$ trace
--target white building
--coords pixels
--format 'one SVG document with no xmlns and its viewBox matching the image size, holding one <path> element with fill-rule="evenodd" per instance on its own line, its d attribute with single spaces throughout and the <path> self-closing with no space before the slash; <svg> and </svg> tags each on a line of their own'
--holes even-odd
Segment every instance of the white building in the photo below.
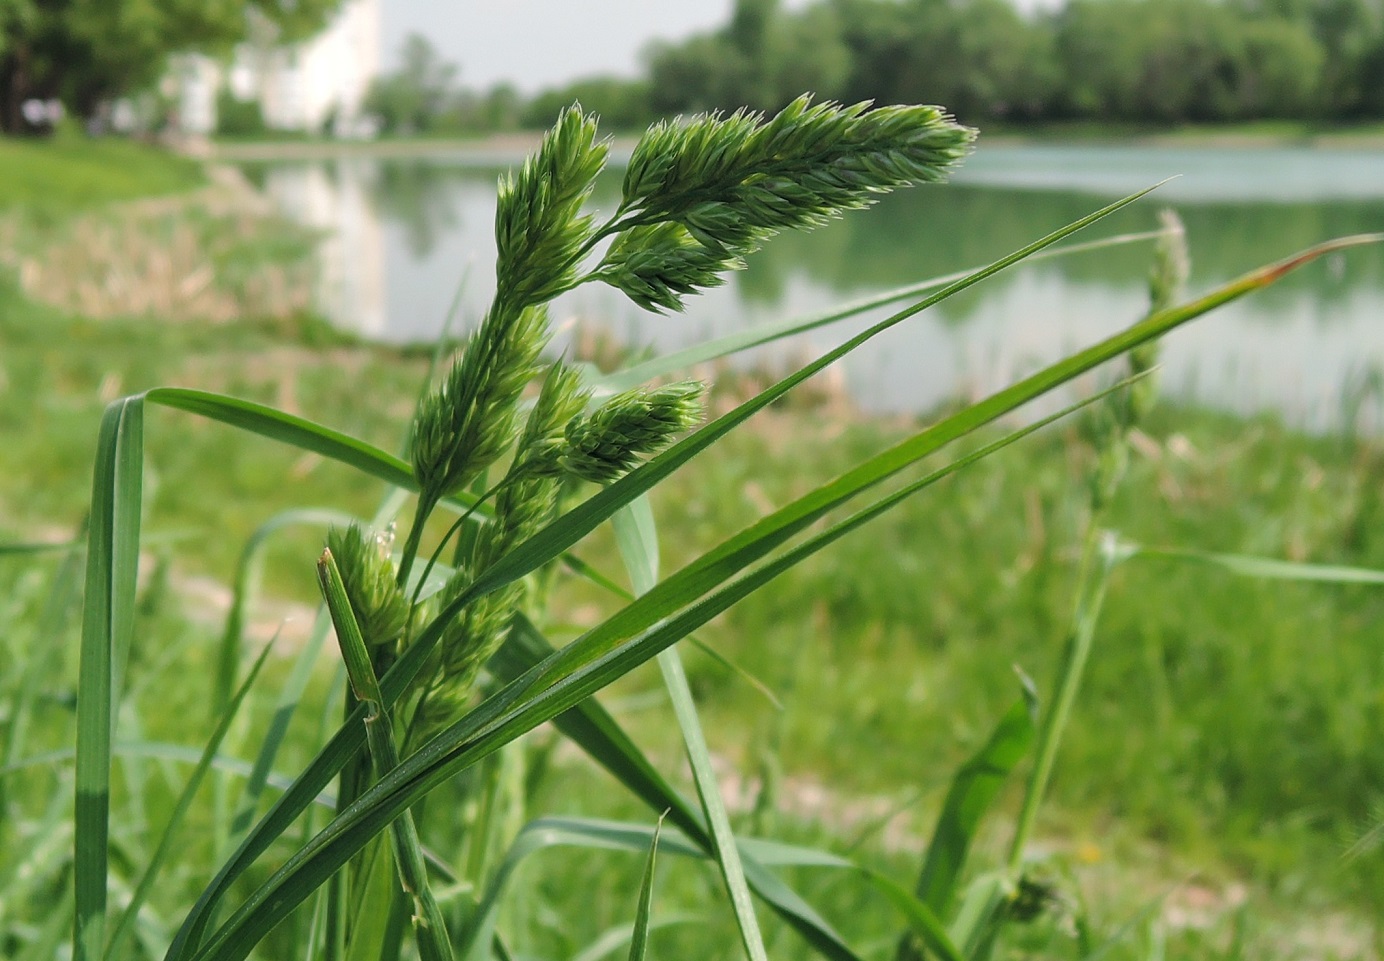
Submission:
<svg viewBox="0 0 1384 961">
<path fill-rule="evenodd" d="M 276 47 L 252 56 L 260 62 L 258 96 L 266 123 L 271 129 L 331 132 L 349 136 L 362 134 L 362 105 L 367 89 L 380 70 L 380 21 L 379 0 L 346 0 L 323 32 L 308 41 L 288 47 Z"/>
<path fill-rule="evenodd" d="M 373 135 L 373 122 L 362 113 L 363 100 L 370 85 L 380 72 L 380 0 L 345 0 L 323 31 L 311 39 L 290 45 L 277 45 L 269 27 L 250 31 L 259 34 L 238 48 L 229 69 L 201 56 L 180 58 L 177 69 L 179 85 L 179 124 L 185 133 L 209 135 L 216 130 L 216 100 L 223 83 L 237 99 L 258 101 L 267 127 L 277 130 L 327 133 L 350 137 Z"/>
</svg>

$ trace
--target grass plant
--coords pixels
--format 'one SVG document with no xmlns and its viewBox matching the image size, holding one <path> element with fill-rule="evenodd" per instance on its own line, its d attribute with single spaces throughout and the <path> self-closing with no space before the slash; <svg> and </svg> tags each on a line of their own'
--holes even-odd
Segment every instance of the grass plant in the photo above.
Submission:
<svg viewBox="0 0 1384 961">
<path fill-rule="evenodd" d="M 525 852 L 558 842 L 633 852 L 644 871 L 625 889 L 631 958 L 642 956 L 660 913 L 654 894 L 653 848 L 712 861 L 717 870 L 698 910 L 725 896 L 736 940 L 749 958 L 800 950 L 843 960 L 881 951 L 850 942 L 828 919 L 826 893 L 802 894 L 803 870 L 843 872 L 854 895 L 894 905 L 885 951 L 909 928 L 912 949 L 945 958 L 984 958 L 1006 943 L 1021 951 L 1033 932 L 1018 922 L 1047 895 L 1043 880 L 1020 870 L 1090 641 L 1104 575 L 1078 578 L 1074 650 L 1039 728 L 1032 703 L 1002 681 L 1007 708 L 953 778 L 915 897 L 893 879 L 901 874 L 823 850 L 744 837 L 724 803 L 704 724 L 714 720 L 674 647 L 745 603 L 767 611 L 824 548 L 860 544 L 845 535 L 896 516 L 925 488 L 988 499 L 984 470 L 1062 414 L 1025 427 L 996 430 L 988 425 L 1099 364 L 1134 350 L 1135 376 L 1090 401 L 1106 422 L 1090 508 L 1118 517 L 1120 491 L 1112 484 L 1145 413 L 1150 344 L 1179 325 L 1268 284 L 1316 256 L 1377 237 L 1327 242 L 1186 303 L 1164 295 L 1143 321 L 996 394 L 892 441 L 849 450 L 840 472 L 810 479 L 709 548 L 677 545 L 679 568 L 660 578 L 661 545 L 645 497 L 677 485 L 695 456 L 736 445 L 741 425 L 868 338 L 1052 245 L 1141 197 L 1124 198 L 988 266 L 954 279 L 691 433 L 701 389 L 685 384 L 584 383 L 574 368 L 543 362 L 546 300 L 582 282 L 609 282 L 649 309 L 675 309 L 780 231 L 814 225 L 885 190 L 936 179 L 965 153 L 971 134 L 934 109 L 841 107 L 801 99 L 773 119 L 743 114 L 656 126 L 636 148 L 618 210 L 603 222 L 583 210 L 605 154 L 592 120 L 571 109 L 501 192 L 497 300 L 452 367 L 418 403 L 404 456 L 268 404 L 190 388 L 155 387 L 111 402 L 102 421 L 95 462 L 76 711 L 75 773 L 54 772 L 54 789 L 76 791 L 75 818 L 56 804 L 13 839 L 24 851 L 0 867 L 29 866 L 12 903 L 30 906 L 75 881 L 56 918 L 5 935 L 19 952 L 43 951 L 71 923 L 75 958 L 403 957 L 513 956 L 494 913 L 502 887 Z M 334 689 L 316 735 L 291 744 L 278 727 L 255 761 L 260 786 L 286 768 L 266 813 L 248 790 L 245 827 L 212 813 L 206 850 L 165 868 L 192 897 L 141 905 L 140 884 L 165 857 L 178 817 L 163 819 L 155 780 L 114 731 L 133 722 L 140 689 L 160 679 L 139 594 L 147 413 L 161 407 L 337 463 L 389 488 L 369 526 L 337 533 L 319 569 L 350 682 Z M 622 785 L 625 823 L 531 818 L 538 794 L 511 773 L 542 762 L 528 735 L 546 722 Z M 657 657 L 675 713 L 669 726 L 694 771 L 695 799 L 678 790 L 595 695 Z M 587 555 L 606 520 L 635 591 L 559 644 L 545 590 L 567 552 Z M 1006 774 L 1022 765 L 1032 742 L 1040 751 L 1007 869 L 976 873 L 966 863 Z M 236 718 L 256 675 L 240 679 L 234 629 L 218 659 L 216 734 L 197 771 L 220 771 L 216 742 L 242 722 L 256 730 L 280 720 Z M 809 669 L 821 652 L 770 643 L 744 666 L 759 677 Z M 292 715 L 311 681 L 306 668 L 285 682 L 277 703 Z M 411 494 L 415 505 L 398 554 L 385 526 Z M 73 848 L 69 860 L 44 847 L 37 824 Z M 71 574 L 52 587 L 53 610 L 65 609 Z M 851 679 L 818 670 L 816 682 L 846 688 Z M 531 407 L 521 397 L 533 379 L 543 382 Z M 233 782 L 216 775 L 223 810 Z M 1074 957 L 1103 950 L 1083 936 Z M 200 772 L 174 792 L 191 798 Z M 852 667 L 869 668 L 868 649 L 859 650 Z M 1087 545 L 1103 543 L 1090 522 Z"/>
</svg>

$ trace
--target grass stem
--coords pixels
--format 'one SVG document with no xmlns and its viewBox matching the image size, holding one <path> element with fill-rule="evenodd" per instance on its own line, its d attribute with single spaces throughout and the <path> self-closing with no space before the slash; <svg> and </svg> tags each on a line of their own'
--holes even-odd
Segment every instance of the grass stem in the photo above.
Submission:
<svg viewBox="0 0 1384 961">
<path fill-rule="evenodd" d="M 1055 759 L 1084 671 L 1109 579 L 1116 557 L 1110 536 L 1101 530 L 1093 516 L 1085 535 L 1078 575 L 1075 603 L 1071 628 L 1059 670 L 1056 689 L 1040 726 L 1035 760 L 1022 805 L 1009 855 L 1008 866 L 1011 878 L 1017 878 L 1021 872 L 1024 850 L 1032 834 L 1038 811 L 1050 780 Z"/>
<path fill-rule="evenodd" d="M 367 709 L 364 721 L 368 744 L 378 776 L 382 777 L 397 767 L 399 760 L 381 690 L 338 569 L 330 551 L 324 551 L 318 563 L 319 581 L 335 627 L 352 690 Z M 402 889 L 413 901 L 413 920 L 422 961 L 451 961 L 452 954 L 444 919 L 429 886 L 419 837 L 411 812 L 405 811 L 391 826 Z"/>
</svg>

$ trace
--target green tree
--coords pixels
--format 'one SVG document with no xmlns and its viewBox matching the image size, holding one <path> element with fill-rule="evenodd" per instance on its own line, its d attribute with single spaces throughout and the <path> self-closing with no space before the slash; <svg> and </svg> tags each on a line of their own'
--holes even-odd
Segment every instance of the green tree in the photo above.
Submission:
<svg viewBox="0 0 1384 961">
<path fill-rule="evenodd" d="M 996 117 L 1035 118 L 1045 114 L 1059 80 L 1050 21 L 1021 16 L 1007 0 L 971 0 L 954 4 L 938 0 L 912 0 L 902 3 L 879 0 L 831 0 L 842 25 L 841 38 L 851 53 L 851 69 L 845 95 L 850 100 L 871 99 L 881 103 L 944 102 L 964 121 Z"/>
<path fill-rule="evenodd" d="M 1338 116 L 1381 115 L 1378 105 L 1380 96 L 1377 79 L 1370 74 L 1369 62 L 1374 50 L 1384 41 L 1384 5 L 1377 0 L 1240 0 L 1240 6 L 1250 14 L 1286 20 L 1308 31 L 1324 51 L 1319 84 L 1321 100 L 1328 112 Z"/>
<path fill-rule="evenodd" d="M 659 116 L 724 108 L 745 104 L 742 94 L 749 85 L 748 67 L 743 56 L 720 36 L 703 34 L 677 44 L 655 44 L 648 53 L 648 68 L 650 80 L 650 106 Z"/>
<path fill-rule="evenodd" d="M 717 109 L 728 110 L 744 107 L 775 112 L 806 90 L 827 98 L 842 99 L 852 72 L 852 52 L 844 41 L 835 9 L 819 3 L 793 15 L 781 11 L 776 0 L 737 0 L 729 25 L 715 33 L 696 36 L 680 43 L 655 45 L 649 54 L 650 106 L 657 115 Z"/>
<path fill-rule="evenodd" d="M 545 128 L 552 125 L 561 112 L 575 103 L 580 103 L 586 113 L 598 115 L 603 128 L 617 130 L 641 130 L 657 117 L 650 107 L 650 90 L 647 81 L 602 76 L 577 80 L 563 87 L 541 93 L 531 100 L 522 113 L 523 124 L 530 128 Z"/>
<path fill-rule="evenodd" d="M 1248 117 L 1311 117 L 1321 108 L 1324 93 L 1324 70 L 1327 60 L 1326 51 L 1305 25 L 1280 18 L 1252 20 L 1244 24 L 1245 66 L 1240 79 L 1239 98 L 1241 115 Z"/>
<path fill-rule="evenodd" d="M 724 32 L 724 38 L 743 56 L 752 62 L 760 57 L 765 48 L 770 28 L 778 13 L 778 0 L 736 0 L 730 21 Z"/>
<path fill-rule="evenodd" d="M 1384 117 L 1384 35 L 1376 38 L 1372 48 L 1365 51 L 1359 59 L 1357 70 L 1357 77 L 1362 94 L 1358 107 L 1359 112 L 1365 115 L 1375 117 Z"/>
<path fill-rule="evenodd" d="M 982 120 L 994 118 L 1035 119 L 1045 114 L 1060 82 L 1060 70 L 1056 59 L 1053 34 L 1048 22 L 1023 18 L 1007 0 L 973 0 L 958 11 L 959 28 L 957 34 L 962 69 L 958 73 L 958 83 L 950 99 L 938 94 L 964 120 Z"/>
<path fill-rule="evenodd" d="M 852 71 L 851 51 L 844 41 L 837 11 L 826 5 L 814 5 L 793 16 L 776 17 L 769 25 L 760 53 L 760 74 L 758 80 L 758 100 L 753 106 L 776 112 L 805 91 L 814 92 L 819 98 L 844 100 Z"/>
<path fill-rule="evenodd" d="M 852 103 L 871 98 L 883 103 L 896 102 L 894 92 L 897 87 L 897 75 L 906 41 L 902 27 L 902 6 L 894 3 L 883 4 L 875 0 L 829 0 L 841 26 L 841 40 L 849 52 L 851 65 L 845 84 L 843 99 Z"/>
<path fill-rule="evenodd" d="M 455 84 L 458 68 L 444 60 L 426 37 L 417 32 L 406 37 L 401 50 L 401 66 L 397 71 L 378 77 L 367 92 L 363 106 L 366 111 L 378 117 L 384 130 L 393 133 L 418 133 L 432 130 L 455 97 Z"/>
<path fill-rule="evenodd" d="M 1065 80 L 1064 108 L 1073 115 L 1104 119 L 1165 122 L 1225 120 L 1244 116 L 1242 90 L 1249 67 L 1243 18 L 1231 8 L 1201 0 L 1075 0 L 1058 16 L 1056 44 Z"/>
<path fill-rule="evenodd" d="M 342 0 L 296 0 L 292 4 L 273 0 L 0 0 L 0 130 L 11 133 L 25 130 L 20 106 L 30 98 L 58 98 L 79 117 L 90 116 L 105 102 L 148 87 L 166 73 L 169 55 L 185 52 L 224 53 L 259 27 L 286 43 L 301 39 L 318 31 Z"/>
</svg>

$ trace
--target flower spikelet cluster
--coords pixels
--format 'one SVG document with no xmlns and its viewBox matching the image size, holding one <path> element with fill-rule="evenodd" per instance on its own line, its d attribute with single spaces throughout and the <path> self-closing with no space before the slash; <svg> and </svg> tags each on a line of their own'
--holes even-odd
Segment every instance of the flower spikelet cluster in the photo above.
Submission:
<svg viewBox="0 0 1384 961">
<path fill-rule="evenodd" d="M 538 359 L 548 339 L 546 310 L 539 305 L 511 313 L 497 301 L 441 384 L 421 405 L 414 426 L 413 461 L 421 491 L 435 499 L 460 491 L 503 454 L 517 438 L 517 402 L 528 384 L 539 371 Z"/>
<path fill-rule="evenodd" d="M 589 397 L 577 370 L 559 362 L 551 365 L 524 428 L 514 462 L 497 491 L 492 520 L 481 531 L 465 564 L 461 565 L 442 593 L 444 605 L 459 595 L 473 579 L 520 542 L 533 535 L 550 520 L 557 503 L 562 478 L 550 468 L 563 448 L 564 427 L 581 413 Z M 527 587 L 519 580 L 470 603 L 447 628 L 440 641 L 440 668 L 426 702 L 425 728 L 432 729 L 453 719 L 464 705 L 479 672 L 505 638 L 514 611 L 522 604 Z"/>
<path fill-rule="evenodd" d="M 571 421 L 565 432 L 565 449 L 557 460 L 562 469 L 573 476 L 597 483 L 612 482 L 634 467 L 641 457 L 657 452 L 677 435 L 693 426 L 701 417 L 703 384 L 688 381 L 651 389 L 637 388 L 614 396 L 592 414 Z"/>
<path fill-rule="evenodd" d="M 655 312 L 683 310 L 683 296 L 724 284 L 723 273 L 744 267 L 744 256 L 721 245 L 709 246 L 695 238 L 688 227 L 676 222 L 666 221 L 658 224 L 633 227 L 621 233 L 613 242 L 595 276 L 621 290 L 642 308 Z"/>
<path fill-rule="evenodd" d="M 434 499 L 452 494 L 469 484 L 517 440 L 516 404 L 525 386 L 539 373 L 538 358 L 549 338 L 544 303 L 576 283 L 581 258 L 592 237 L 591 219 L 580 212 L 606 159 L 609 144 L 596 141 L 596 123 L 575 106 L 564 111 L 537 151 L 526 160 L 517 174 L 501 177 L 496 218 L 497 294 L 484 320 L 441 385 L 421 406 L 414 428 L 414 468 L 424 495 Z"/>
<path fill-rule="evenodd" d="M 959 125 L 938 108 L 926 106 L 890 106 L 870 110 L 868 102 L 845 106 L 829 102 L 814 104 L 806 94 L 766 121 L 761 114 L 740 110 L 728 116 L 709 114 L 654 125 L 635 148 L 624 178 L 621 213 L 629 216 L 628 229 L 644 233 L 613 243 L 596 275 L 653 309 L 680 309 L 682 295 L 711 285 L 716 273 L 737 267 L 770 236 L 782 230 L 818 226 L 846 210 L 868 206 L 884 193 L 904 186 L 941 180 L 969 150 L 975 131 Z M 653 231 L 648 228 L 667 223 L 682 228 Z M 689 240 L 704 249 L 695 253 Z"/>
<path fill-rule="evenodd" d="M 1165 209 L 1159 215 L 1163 233 L 1159 240 L 1149 278 L 1150 314 L 1173 307 L 1183 295 L 1190 269 L 1184 228 L 1180 219 L 1173 211 Z M 1157 399 L 1157 379 L 1149 374 L 1130 386 L 1128 401 L 1130 425 L 1135 425 L 1146 417 Z M 1127 355 L 1131 374 L 1146 374 L 1157 365 L 1162 342 L 1153 339 L 1134 348 Z"/>
<path fill-rule="evenodd" d="M 346 592 L 366 645 L 373 648 L 394 644 L 402 638 L 408 621 L 409 601 L 396 582 L 396 568 L 391 556 L 392 533 L 367 533 L 356 523 L 343 528 L 334 526 L 329 529 L 327 538 L 328 548 L 336 560 Z"/>
<path fill-rule="evenodd" d="M 1138 378 L 1126 389 L 1113 394 L 1092 413 L 1090 427 L 1098 458 L 1091 480 L 1091 503 L 1099 509 L 1110 501 L 1127 468 L 1129 453 L 1127 438 L 1147 417 L 1157 399 L 1158 387 L 1153 371 L 1157 363 L 1160 347 L 1159 341 L 1153 339 L 1130 350 L 1127 360 L 1129 374 Z M 1189 268 L 1184 230 L 1180 219 L 1170 211 L 1164 211 L 1159 215 L 1164 229 L 1157 246 L 1149 281 L 1151 315 L 1173 306 L 1182 295 Z"/>
<path fill-rule="evenodd" d="M 590 216 L 581 216 L 581 209 L 589 197 L 595 178 L 605 164 L 609 146 L 607 141 L 596 142 L 596 122 L 575 105 L 563 111 L 554 127 L 546 134 L 538 151 L 528 157 L 516 175 L 505 174 L 499 182 L 495 230 L 497 246 L 497 289 L 502 297 L 520 307 L 546 302 L 575 283 L 581 256 L 594 231 Z"/>
</svg>

